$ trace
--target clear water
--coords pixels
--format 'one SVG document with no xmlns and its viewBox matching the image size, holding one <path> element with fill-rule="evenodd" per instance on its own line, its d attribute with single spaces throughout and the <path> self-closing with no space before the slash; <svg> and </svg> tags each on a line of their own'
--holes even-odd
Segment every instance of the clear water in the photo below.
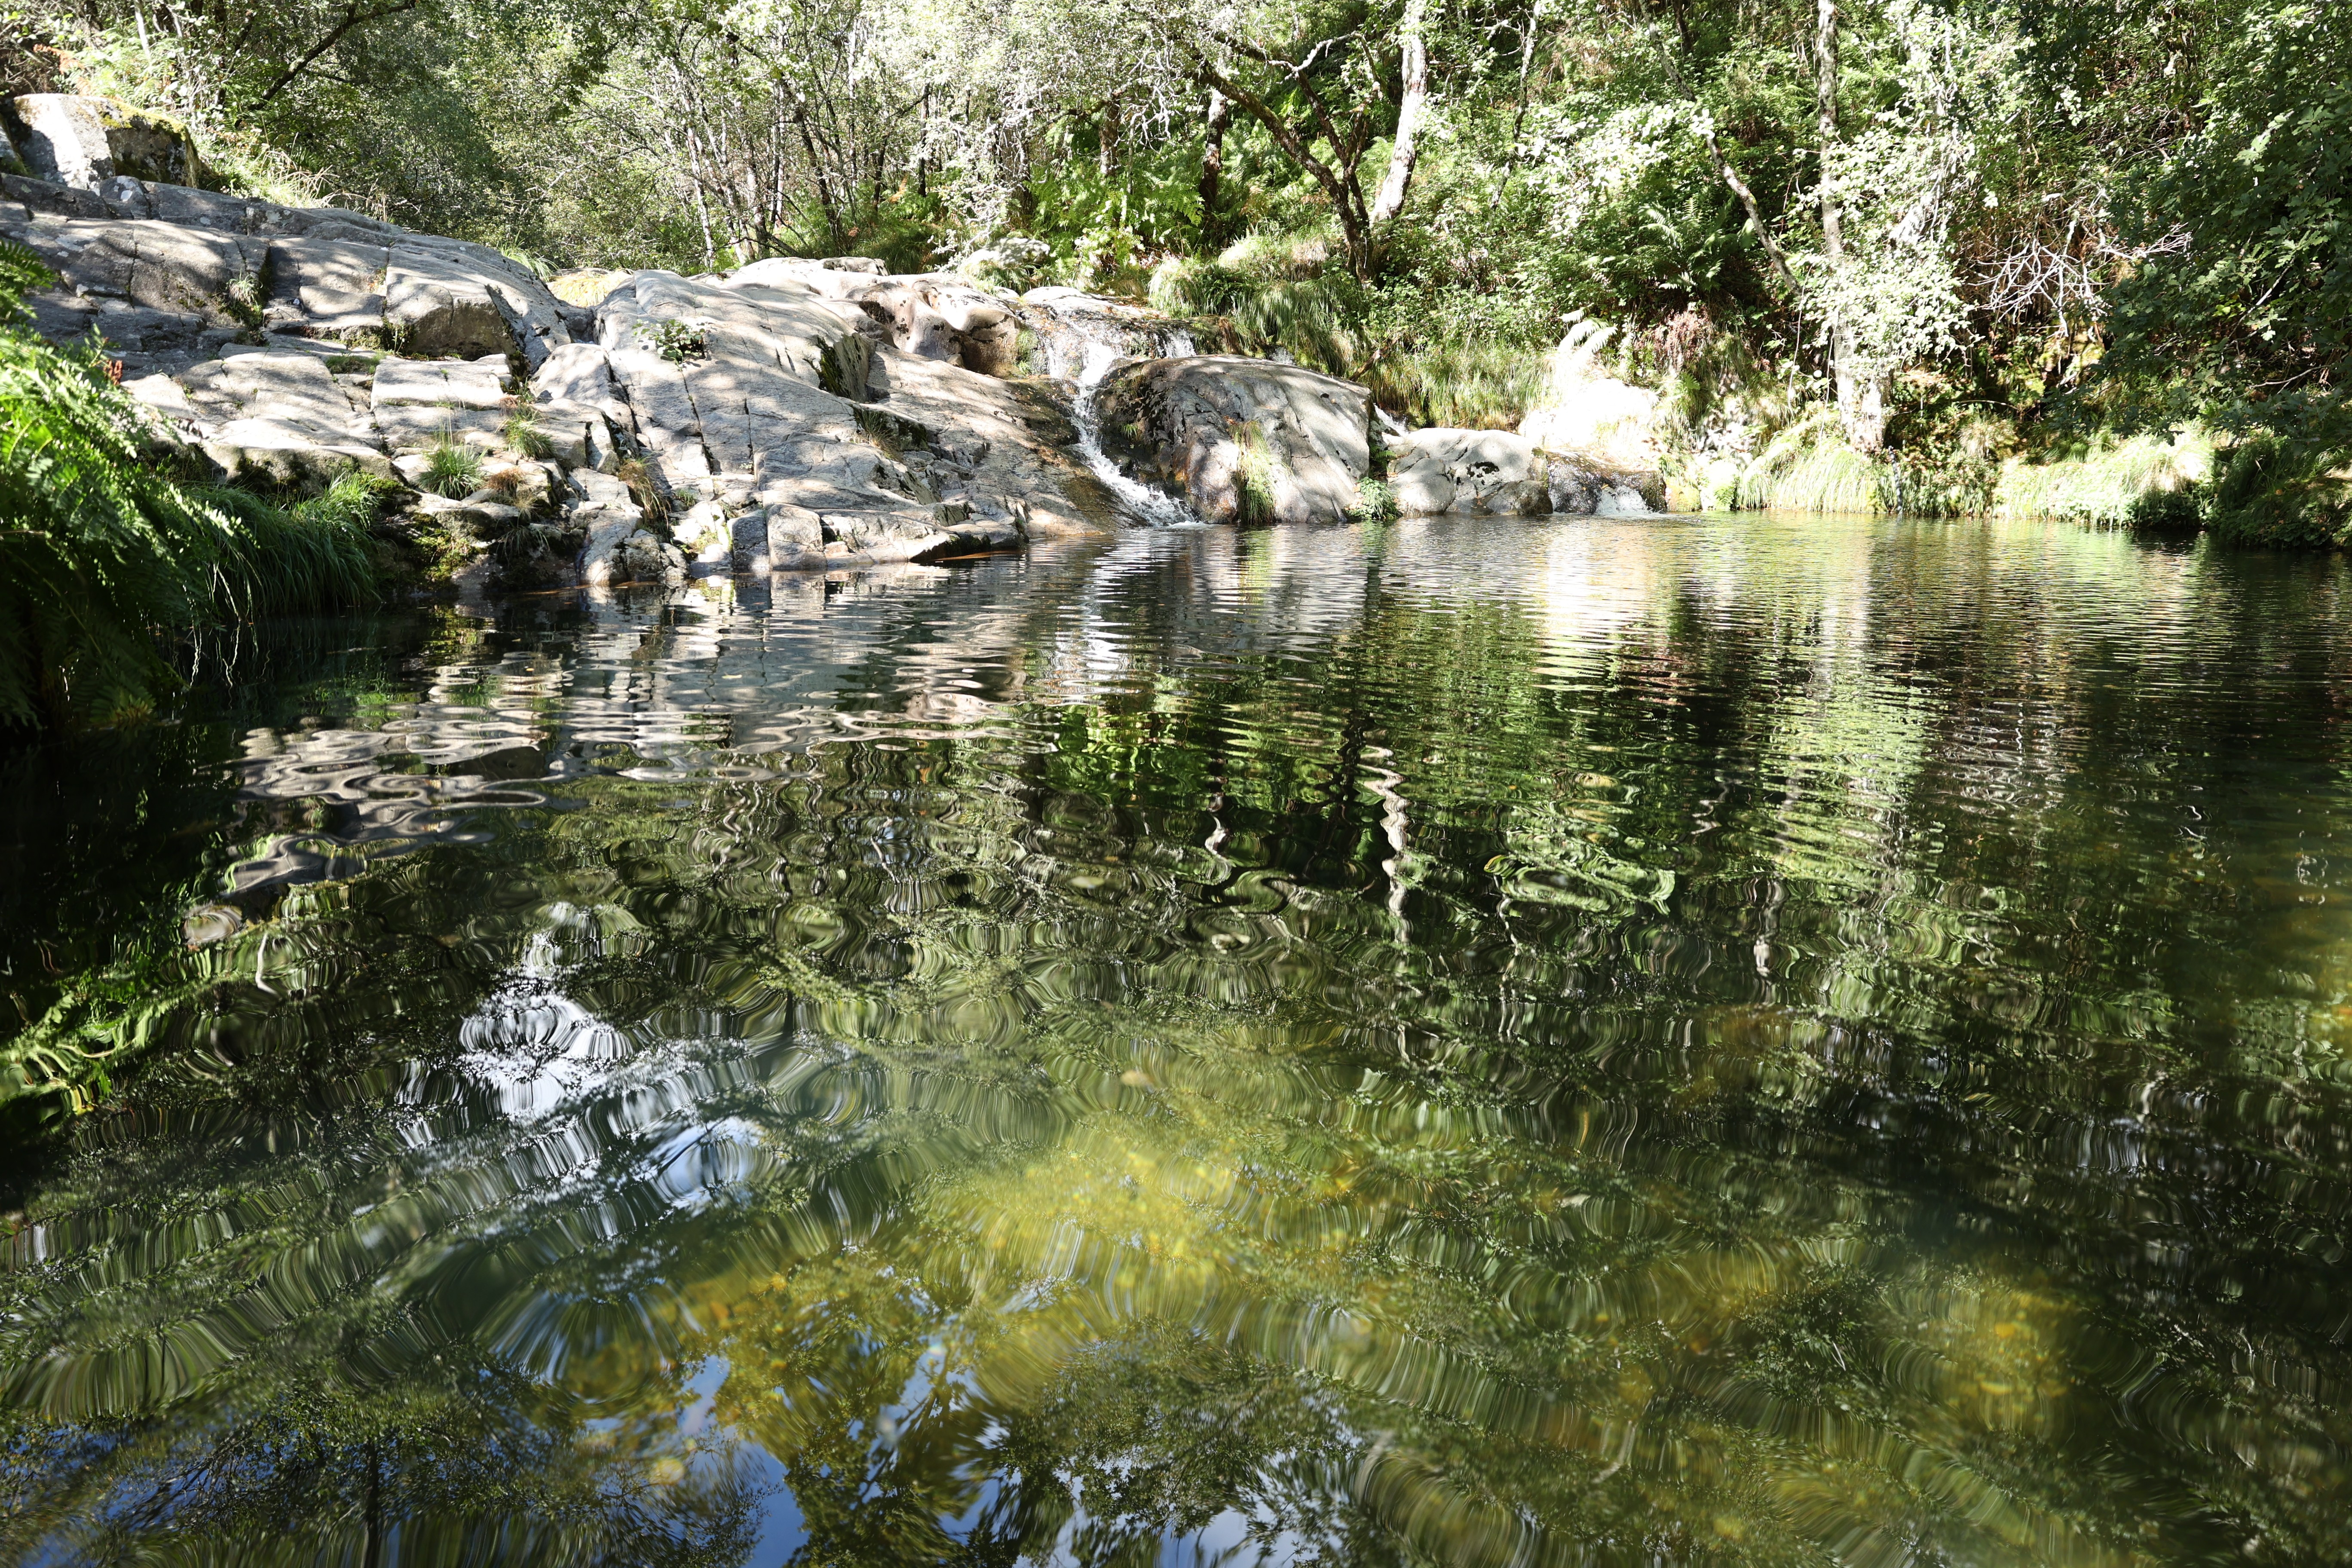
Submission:
<svg viewBox="0 0 2352 1568">
<path fill-rule="evenodd" d="M 0 761 L 0 939 L 17 1094 L 0 1296 L 0 1544 L 26 1563 L 2313 1564 L 2352 1557 L 2347 1129 L 2352 1129 L 2352 582 L 2337 561 L 2175 553 L 2066 527 L 1654 520 L 1426 521 L 1361 530 L 1139 531 L 1110 549 L 586 605 L 564 598 L 283 629 L 177 721 Z"/>
</svg>

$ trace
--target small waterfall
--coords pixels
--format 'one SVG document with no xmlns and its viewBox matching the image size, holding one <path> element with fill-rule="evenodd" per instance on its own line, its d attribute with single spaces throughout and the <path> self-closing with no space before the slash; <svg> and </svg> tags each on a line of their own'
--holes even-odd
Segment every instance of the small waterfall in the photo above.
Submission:
<svg viewBox="0 0 2352 1568">
<path fill-rule="evenodd" d="M 1098 439 L 1099 421 L 1095 409 L 1097 388 L 1121 354 L 1118 345 L 1088 339 L 1076 381 L 1075 418 L 1079 433 L 1076 449 L 1090 469 L 1132 510 L 1157 526 L 1198 525 L 1202 521 L 1185 503 L 1123 474 L 1101 448 Z"/>
</svg>

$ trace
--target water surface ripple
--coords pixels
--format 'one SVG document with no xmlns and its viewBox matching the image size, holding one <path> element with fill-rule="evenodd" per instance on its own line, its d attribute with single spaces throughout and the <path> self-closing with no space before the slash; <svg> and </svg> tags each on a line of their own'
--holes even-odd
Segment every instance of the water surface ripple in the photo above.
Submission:
<svg viewBox="0 0 2352 1568">
<path fill-rule="evenodd" d="M 0 1547 L 15 1562 L 485 1563 L 2305 1564 L 2352 1562 L 2352 682 L 2343 564 L 2164 550 L 2069 527 L 1807 521 L 1437 521 L 1360 529 L 1139 531 L 1106 549 L 588 601 L 556 597 L 278 628 L 175 721 L 0 759 L 0 947 L 16 1134 L 0 1282 Z"/>
</svg>

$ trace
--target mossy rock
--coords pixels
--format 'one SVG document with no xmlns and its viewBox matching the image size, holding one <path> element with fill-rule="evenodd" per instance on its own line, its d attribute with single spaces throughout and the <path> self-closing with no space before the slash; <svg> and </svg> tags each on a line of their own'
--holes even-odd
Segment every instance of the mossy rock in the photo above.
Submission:
<svg viewBox="0 0 2352 1568">
<path fill-rule="evenodd" d="M 67 94 L 29 94 L 12 100 L 24 136 L 17 152 L 35 176 L 78 188 L 95 189 L 106 180 L 124 176 L 172 185 L 200 186 L 202 169 L 195 141 L 184 122 L 140 110 L 116 99 Z"/>
</svg>

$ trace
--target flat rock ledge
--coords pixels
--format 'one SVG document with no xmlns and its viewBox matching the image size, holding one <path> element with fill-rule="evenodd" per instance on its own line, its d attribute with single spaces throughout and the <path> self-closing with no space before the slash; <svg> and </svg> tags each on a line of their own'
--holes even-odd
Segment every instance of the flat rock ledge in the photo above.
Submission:
<svg viewBox="0 0 2352 1568">
<path fill-rule="evenodd" d="M 95 346 L 152 416 L 155 438 L 231 481 L 312 495 L 355 469 L 392 481 L 401 499 L 381 531 L 452 571 L 460 591 L 679 584 L 697 576 L 834 570 L 1011 551 L 1035 540 L 1106 535 L 1145 520 L 1084 449 L 1087 427 L 1127 475 L 1181 498 L 1207 521 L 1321 521 L 1362 514 L 1380 454 L 1366 389 L 1293 364 L 1197 353 L 1180 322 L 1065 289 L 994 292 L 953 274 L 887 276 L 866 258 L 762 260 L 725 275 L 604 271 L 546 278 L 496 250 L 332 207 L 293 208 L 169 182 L 197 170 L 195 150 L 178 128 L 96 100 L 33 104 L 43 136 L 29 163 L 47 179 L 0 173 L 0 233 L 40 255 L 61 282 L 29 300 L 35 329 L 54 341 Z M 1495 432 L 1419 431 L 1388 443 L 1399 510 L 1514 513 L 1641 510 L 1640 495 Z"/>
<path fill-rule="evenodd" d="M 158 439 L 203 457 L 221 477 L 280 491 L 313 494 L 355 468 L 397 482 L 405 498 L 387 530 L 458 563 L 461 588 L 670 584 L 696 575 L 835 569 L 1012 549 L 1036 539 L 1108 534 L 1131 520 L 1073 448 L 1078 434 L 1051 384 L 1014 375 L 1024 307 L 949 277 L 887 278 L 851 262 L 766 261 L 721 278 L 646 271 L 605 275 L 583 304 L 497 251 L 333 208 L 295 209 L 104 171 L 98 189 L 0 174 L 0 229 L 55 268 L 62 285 L 31 300 L 35 328 L 55 341 L 96 345 L 152 416 Z"/>
</svg>

